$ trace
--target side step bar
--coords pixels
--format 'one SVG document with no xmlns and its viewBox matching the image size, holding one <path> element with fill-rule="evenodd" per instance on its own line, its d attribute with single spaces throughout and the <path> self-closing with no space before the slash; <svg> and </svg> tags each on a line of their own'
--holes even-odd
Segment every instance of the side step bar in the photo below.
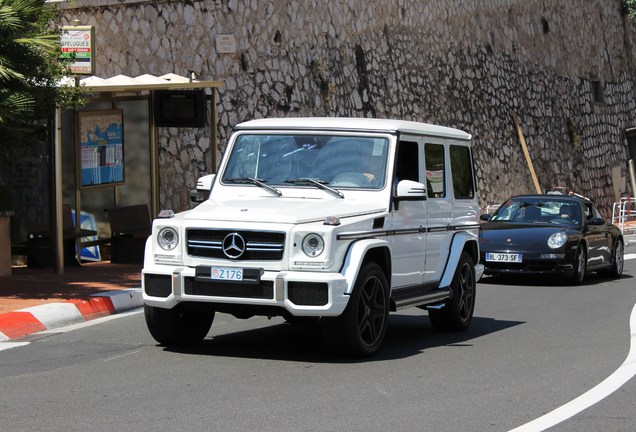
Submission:
<svg viewBox="0 0 636 432">
<path fill-rule="evenodd" d="M 425 288 L 404 288 L 394 291 L 391 298 L 392 310 L 394 311 L 415 306 L 421 306 L 429 304 L 438 303 L 448 299 L 451 297 L 451 291 L 449 287 L 431 289 L 427 287 Z"/>
</svg>

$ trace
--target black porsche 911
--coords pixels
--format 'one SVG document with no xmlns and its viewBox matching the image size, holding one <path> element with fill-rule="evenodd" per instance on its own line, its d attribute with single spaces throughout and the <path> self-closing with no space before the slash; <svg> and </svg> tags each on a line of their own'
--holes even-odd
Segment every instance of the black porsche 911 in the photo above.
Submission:
<svg viewBox="0 0 636 432">
<path fill-rule="evenodd" d="M 622 275 L 624 260 L 624 242 L 620 229 L 605 220 L 597 208 L 588 200 L 573 196 L 546 194 L 548 195 L 522 195 L 512 197 L 502 204 L 493 215 L 482 215 L 483 222 L 480 232 L 480 262 L 485 265 L 485 274 L 494 275 L 498 274 L 541 275 L 553 274 L 565 276 L 574 284 L 581 284 L 587 272 L 598 271 L 617 278 Z"/>
</svg>

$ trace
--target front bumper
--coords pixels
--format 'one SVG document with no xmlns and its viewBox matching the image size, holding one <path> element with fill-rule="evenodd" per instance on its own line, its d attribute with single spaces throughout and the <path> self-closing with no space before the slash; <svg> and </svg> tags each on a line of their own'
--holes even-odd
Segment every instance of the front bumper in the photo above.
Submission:
<svg viewBox="0 0 636 432">
<path fill-rule="evenodd" d="M 344 276 L 339 273 L 284 271 L 264 271 L 256 278 L 239 282 L 213 280 L 202 276 L 201 268 L 197 269 L 190 267 L 174 267 L 159 265 L 142 269 L 142 290 L 144 303 L 151 306 L 171 309 L 181 302 L 190 302 L 231 305 L 236 308 L 244 305 L 248 308 L 260 307 L 281 308 L 295 316 L 338 316 L 345 310 L 349 297 L 347 290 L 348 285 Z"/>
<path fill-rule="evenodd" d="M 484 274 L 489 275 L 503 274 L 534 275 L 570 275 L 574 270 L 574 256 L 568 253 L 564 254 L 564 257 L 555 259 L 553 258 L 541 258 L 541 254 L 529 253 L 524 254 L 522 263 L 512 263 L 492 262 L 486 261 L 484 251 L 481 254 L 481 261 L 485 267 Z"/>
</svg>

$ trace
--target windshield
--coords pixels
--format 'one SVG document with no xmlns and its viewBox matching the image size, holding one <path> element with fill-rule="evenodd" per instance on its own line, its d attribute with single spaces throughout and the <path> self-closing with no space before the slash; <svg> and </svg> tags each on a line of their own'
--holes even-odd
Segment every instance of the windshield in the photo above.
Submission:
<svg viewBox="0 0 636 432">
<path fill-rule="evenodd" d="M 237 138 L 221 181 L 227 184 L 244 184 L 256 181 L 264 183 L 269 186 L 306 186 L 313 187 L 324 185 L 334 188 L 380 189 L 385 185 L 388 139 L 375 137 L 358 137 L 316 134 L 278 134 L 274 135 L 256 134 L 241 134 Z"/>
<path fill-rule="evenodd" d="M 580 203 L 570 200 L 564 200 L 557 197 L 550 196 L 545 198 L 525 198 L 523 197 L 511 199 L 502 204 L 490 220 L 493 221 L 506 221 L 526 223 L 549 223 L 571 225 L 579 225 L 581 222 L 581 207 Z"/>
</svg>

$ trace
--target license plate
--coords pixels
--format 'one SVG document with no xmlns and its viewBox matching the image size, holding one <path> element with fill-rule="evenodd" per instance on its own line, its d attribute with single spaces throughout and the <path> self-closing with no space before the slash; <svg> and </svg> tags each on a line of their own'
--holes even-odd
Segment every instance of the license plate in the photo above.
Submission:
<svg viewBox="0 0 636 432">
<path fill-rule="evenodd" d="M 223 268 L 211 267 L 210 278 L 216 280 L 241 281 L 243 280 L 243 269 L 229 268 Z"/>
<path fill-rule="evenodd" d="M 522 254 L 500 253 L 486 253 L 486 261 L 493 262 L 500 262 L 521 263 L 522 261 Z"/>
</svg>

